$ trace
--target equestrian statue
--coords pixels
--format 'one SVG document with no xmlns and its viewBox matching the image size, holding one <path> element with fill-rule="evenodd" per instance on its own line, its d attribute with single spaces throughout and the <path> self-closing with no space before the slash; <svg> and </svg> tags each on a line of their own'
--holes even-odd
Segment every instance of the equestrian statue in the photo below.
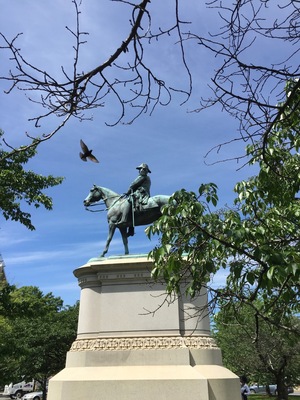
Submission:
<svg viewBox="0 0 300 400">
<path fill-rule="evenodd" d="M 161 208 L 168 203 L 170 196 L 164 195 L 158 195 L 151 197 L 150 194 L 151 181 L 148 175 L 151 172 L 147 164 L 143 163 L 139 166 L 135 168 L 139 170 L 139 175 L 131 184 L 127 192 L 121 195 L 107 188 L 94 185 L 84 201 L 84 206 L 87 207 L 101 200 L 105 203 L 107 211 L 107 218 L 109 227 L 109 231 L 105 247 L 100 257 L 104 257 L 108 250 L 111 241 L 117 227 L 121 234 L 125 250 L 125 254 L 129 254 L 128 243 L 128 237 L 134 235 L 134 227 L 138 226 L 151 224 L 162 215 Z"/>
</svg>

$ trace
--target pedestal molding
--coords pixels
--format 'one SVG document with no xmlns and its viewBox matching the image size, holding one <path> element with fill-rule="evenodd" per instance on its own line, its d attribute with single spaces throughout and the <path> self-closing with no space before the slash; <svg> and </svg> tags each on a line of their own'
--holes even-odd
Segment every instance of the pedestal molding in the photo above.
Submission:
<svg viewBox="0 0 300 400">
<path fill-rule="evenodd" d="M 126 350 L 132 350 L 163 349 L 189 348 L 198 349 L 207 349 L 218 348 L 213 338 L 204 336 L 200 337 L 194 337 L 191 336 L 187 337 L 152 337 L 118 338 L 111 338 L 83 339 L 75 340 L 72 345 L 70 350 L 71 352 L 86 351 L 103 351 Z"/>
</svg>

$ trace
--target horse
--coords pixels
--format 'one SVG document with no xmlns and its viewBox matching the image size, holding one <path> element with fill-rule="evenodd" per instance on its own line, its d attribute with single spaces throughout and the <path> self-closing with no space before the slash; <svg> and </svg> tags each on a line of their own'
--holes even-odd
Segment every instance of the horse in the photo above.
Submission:
<svg viewBox="0 0 300 400">
<path fill-rule="evenodd" d="M 151 224 L 162 215 L 161 211 L 162 207 L 168 203 L 170 196 L 164 195 L 157 195 L 149 198 L 147 205 L 141 210 L 135 210 L 132 216 L 132 208 L 127 221 L 122 221 L 124 209 L 128 207 L 128 204 L 124 203 L 129 201 L 127 198 L 107 188 L 93 185 L 88 195 L 83 202 L 85 207 L 87 207 L 101 200 L 105 203 L 107 210 L 107 219 L 109 227 L 109 231 L 105 247 L 100 257 L 104 257 L 108 250 L 111 241 L 114 235 L 116 228 L 118 228 L 121 234 L 125 251 L 125 255 L 129 254 L 127 229 L 131 227 Z"/>
</svg>

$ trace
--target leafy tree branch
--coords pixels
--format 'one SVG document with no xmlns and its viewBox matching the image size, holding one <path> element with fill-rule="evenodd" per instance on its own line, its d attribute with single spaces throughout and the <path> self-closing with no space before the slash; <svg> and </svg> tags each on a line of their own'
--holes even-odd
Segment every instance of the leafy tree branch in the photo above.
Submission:
<svg viewBox="0 0 300 400">
<path fill-rule="evenodd" d="M 231 208 L 217 210 L 218 200 L 217 188 L 215 184 L 201 184 L 198 197 L 195 193 L 183 190 L 176 192 L 164 210 L 162 218 L 147 229 L 148 236 L 160 235 L 160 244 L 149 254 L 155 259 L 154 277 L 166 279 L 168 291 L 178 291 L 182 280 L 189 279 L 188 294 L 192 296 L 198 295 L 202 287 L 208 288 L 211 295 L 211 305 L 215 307 L 231 307 L 237 302 L 253 308 L 257 297 L 264 299 L 260 309 L 254 309 L 260 318 L 284 329 L 291 331 L 295 328 L 286 326 L 283 319 L 273 317 L 274 310 L 278 313 L 279 304 L 284 316 L 290 312 L 299 312 L 300 266 L 299 240 L 300 218 L 300 205 L 297 195 L 300 189 L 299 152 L 299 141 L 298 136 L 300 116 L 299 109 L 290 114 L 287 107 L 286 112 L 291 118 L 283 118 L 278 121 L 270 135 L 266 163 L 260 141 L 246 148 L 252 164 L 259 165 L 258 175 L 237 183 L 234 189 L 236 196 Z M 223 287 L 216 289 L 211 286 L 210 279 L 221 269 L 228 276 Z M 293 82 L 287 82 L 285 95 L 289 97 L 290 89 L 297 85 Z M 293 99 L 297 105 L 300 94 L 299 90 Z M 290 107 L 294 109 L 294 103 L 290 103 Z"/>
<path fill-rule="evenodd" d="M 29 229 L 34 230 L 34 226 L 31 220 L 31 214 L 24 210 L 24 206 L 32 206 L 38 208 L 42 205 L 48 210 L 52 210 L 52 199 L 44 193 L 45 189 L 58 185 L 63 182 L 63 177 L 43 176 L 32 171 L 28 171 L 23 167 L 31 158 L 35 156 L 37 143 L 33 146 L 25 149 L 20 152 L 15 152 L 11 154 L 3 150 L 0 141 L 0 209 L 1 213 L 6 220 L 18 221 Z M 0 130 L 0 140 L 4 132 Z"/>
</svg>

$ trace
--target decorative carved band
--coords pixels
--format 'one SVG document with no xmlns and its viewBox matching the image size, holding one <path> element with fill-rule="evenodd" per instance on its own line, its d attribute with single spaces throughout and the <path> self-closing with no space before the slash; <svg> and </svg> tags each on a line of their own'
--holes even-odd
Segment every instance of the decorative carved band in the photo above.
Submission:
<svg viewBox="0 0 300 400">
<path fill-rule="evenodd" d="M 83 339 L 75 340 L 72 345 L 70 351 L 103 351 L 107 350 L 111 351 L 115 350 L 152 349 L 173 349 L 182 348 L 205 349 L 218 348 L 213 338 L 204 336 L 202 337 L 150 337 L 128 338 L 113 338 Z"/>
</svg>

